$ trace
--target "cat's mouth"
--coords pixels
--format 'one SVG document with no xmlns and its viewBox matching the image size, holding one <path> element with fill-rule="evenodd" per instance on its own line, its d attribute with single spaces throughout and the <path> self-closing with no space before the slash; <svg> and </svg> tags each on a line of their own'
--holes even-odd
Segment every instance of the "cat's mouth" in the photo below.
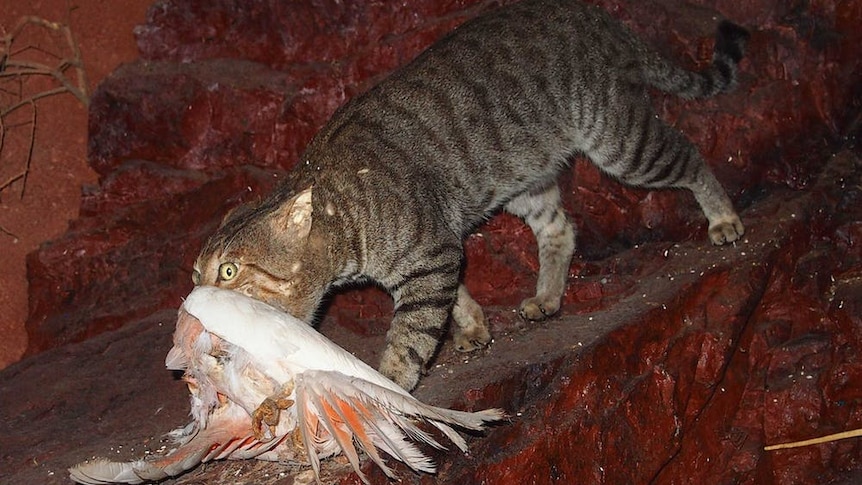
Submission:
<svg viewBox="0 0 862 485">
<path fill-rule="evenodd" d="M 249 297 L 266 303 L 285 313 L 290 313 L 285 301 L 293 292 L 289 289 L 281 291 L 268 289 L 263 287 L 252 284 L 245 284 L 233 289 L 236 291 Z"/>
</svg>

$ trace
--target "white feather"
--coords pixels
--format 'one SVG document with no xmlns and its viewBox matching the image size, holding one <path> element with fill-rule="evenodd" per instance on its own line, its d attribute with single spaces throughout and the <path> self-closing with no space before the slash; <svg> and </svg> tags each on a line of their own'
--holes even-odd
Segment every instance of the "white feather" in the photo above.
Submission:
<svg viewBox="0 0 862 485">
<path fill-rule="evenodd" d="M 75 466 L 69 469 L 71 479 L 84 485 L 96 485 L 116 483 L 137 484 L 152 480 L 158 480 L 168 476 L 160 469 L 154 469 L 147 463 L 142 460 L 123 463 L 113 462 L 102 458 L 98 458 Z"/>
</svg>

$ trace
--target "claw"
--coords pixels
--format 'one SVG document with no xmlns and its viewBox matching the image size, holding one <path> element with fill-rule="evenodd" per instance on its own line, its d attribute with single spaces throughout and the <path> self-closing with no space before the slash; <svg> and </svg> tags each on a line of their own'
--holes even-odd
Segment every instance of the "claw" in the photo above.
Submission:
<svg viewBox="0 0 862 485">
<path fill-rule="evenodd" d="M 266 398 L 256 410 L 252 414 L 252 426 L 255 438 L 263 442 L 270 441 L 275 435 L 280 416 L 280 411 L 288 409 L 294 405 L 294 401 L 286 398 Z M 268 433 L 264 431 L 264 425 L 266 425 Z"/>
<path fill-rule="evenodd" d="M 279 422 L 281 411 L 291 408 L 296 402 L 288 397 L 293 393 L 294 386 L 292 381 L 283 386 L 281 390 L 272 396 L 266 398 L 252 413 L 252 428 L 255 438 L 263 442 L 270 441 L 276 434 L 276 428 Z M 267 434 L 264 429 L 264 424 L 266 427 Z"/>
<path fill-rule="evenodd" d="M 275 434 L 275 425 L 277 425 L 280 412 L 275 405 L 275 402 L 268 397 L 252 412 L 252 428 L 255 438 L 263 442 L 270 441 Z M 264 431 L 265 424 L 268 432 Z"/>
<path fill-rule="evenodd" d="M 745 230 L 743 224 L 735 214 L 725 220 L 720 220 L 710 225 L 708 232 L 710 239 L 714 245 L 722 245 L 726 243 L 731 243 L 740 239 L 744 234 Z"/>
</svg>

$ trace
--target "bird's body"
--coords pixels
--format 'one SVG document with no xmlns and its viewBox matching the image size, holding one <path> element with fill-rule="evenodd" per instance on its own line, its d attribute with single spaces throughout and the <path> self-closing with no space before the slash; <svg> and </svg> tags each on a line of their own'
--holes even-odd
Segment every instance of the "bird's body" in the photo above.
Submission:
<svg viewBox="0 0 862 485">
<path fill-rule="evenodd" d="M 417 471 L 435 472 L 434 464 L 411 440 L 442 448 L 433 436 L 416 426 L 418 422 L 428 422 L 464 451 L 467 444 L 451 426 L 480 431 L 486 423 L 505 418 L 500 410 L 487 410 L 473 413 L 426 406 L 388 379 L 304 323 L 268 305 L 232 291 L 198 286 L 188 297 L 179 313 L 173 346 L 166 359 L 167 368 L 183 370 L 191 392 L 192 423 L 171 433 L 180 446 L 164 457 L 125 463 L 94 460 L 70 468 L 72 479 L 84 484 L 137 483 L 177 475 L 203 462 L 218 459 L 257 459 L 310 463 L 318 475 L 320 459 L 343 452 L 362 479 L 355 442 L 391 477 L 395 476 L 377 451 L 381 450 Z"/>
</svg>

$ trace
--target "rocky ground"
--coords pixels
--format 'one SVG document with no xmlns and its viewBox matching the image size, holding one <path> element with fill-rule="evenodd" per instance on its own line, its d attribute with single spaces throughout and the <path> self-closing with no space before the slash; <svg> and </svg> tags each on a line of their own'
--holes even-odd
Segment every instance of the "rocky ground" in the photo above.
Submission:
<svg viewBox="0 0 862 485">
<path fill-rule="evenodd" d="M 853 20 L 862 17 L 862 2 L 813 2 L 800 6 L 766 0 L 739 5 L 726 2 L 632 4 L 599 2 L 645 37 L 694 67 L 708 62 L 716 12 L 752 27 L 753 35 L 738 91 L 714 100 L 685 103 L 657 96 L 657 109 L 696 142 L 736 202 L 747 228 L 744 240 L 730 247 L 709 247 L 697 207 L 688 193 L 651 193 L 620 187 L 580 160 L 562 180 L 567 207 L 580 228 L 579 249 L 561 315 L 543 324 L 525 325 L 511 311 L 532 287 L 536 271 L 535 245 L 528 231 L 510 217 L 496 217 L 469 238 L 466 283 L 486 309 L 496 341 L 485 351 L 463 356 L 446 344 L 415 395 L 427 402 L 466 409 L 504 407 L 512 420 L 470 440 L 470 456 L 438 452 L 439 475 L 420 476 L 398 467 L 401 478 L 410 483 L 848 483 L 860 478 L 862 449 L 856 439 L 792 450 L 764 453 L 763 444 L 802 439 L 860 427 L 862 363 L 862 163 L 856 141 L 860 125 L 860 35 Z M 468 16 L 493 6 L 492 2 L 417 2 L 408 7 L 389 2 L 298 2 L 231 9 L 232 2 L 199 3 L 172 0 L 151 8 L 147 22 L 136 30 L 141 60 L 120 68 L 99 85 L 90 107 L 89 164 L 99 175 L 99 185 L 83 194 L 81 214 L 67 233 L 30 254 L 29 358 L 0 372 L 0 432 L 4 437 L 0 481 L 12 483 L 66 483 L 65 467 L 90 457 L 132 458 L 163 448 L 162 434 L 187 420 L 186 390 L 162 366 L 178 304 L 190 287 L 191 260 L 225 210 L 272 187 L 278 170 L 290 169 L 307 140 L 342 101 L 362 90 Z M 392 304 L 376 289 L 337 294 L 320 330 L 365 360 L 376 363 Z M 208 464 L 170 483 L 303 483 L 308 474 L 283 465 L 241 462 Z M 341 462 L 327 464 L 327 482 L 358 483 Z M 375 483 L 386 483 L 382 474 L 366 466 Z"/>
</svg>

